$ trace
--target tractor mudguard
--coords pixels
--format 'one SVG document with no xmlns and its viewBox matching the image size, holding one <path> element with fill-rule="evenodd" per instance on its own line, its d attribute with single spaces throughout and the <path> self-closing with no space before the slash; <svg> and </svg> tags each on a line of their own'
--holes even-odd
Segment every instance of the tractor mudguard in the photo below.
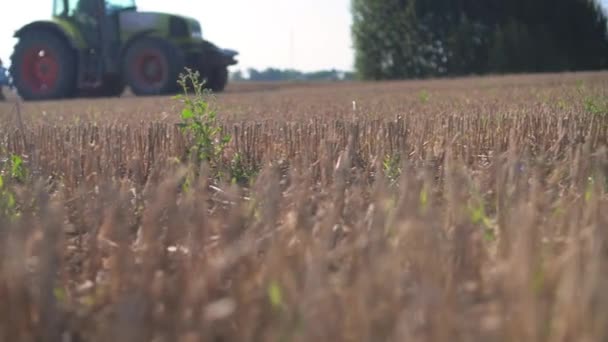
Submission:
<svg viewBox="0 0 608 342">
<path fill-rule="evenodd" d="M 27 24 L 15 32 L 14 37 L 19 38 L 30 32 L 37 31 L 53 32 L 59 37 L 65 40 L 73 49 L 78 50 L 82 49 L 87 46 L 83 37 L 73 24 L 63 19 L 55 19 L 51 21 L 47 20 L 37 21 Z"/>
<path fill-rule="evenodd" d="M 123 58 L 130 47 L 138 40 L 142 38 L 151 37 L 160 37 L 156 30 L 152 29 L 148 29 L 137 33 L 128 37 L 128 39 L 123 45 L 121 49 L 121 54 L 120 52 L 121 59 Z"/>
<path fill-rule="evenodd" d="M 202 46 L 202 52 L 204 59 L 212 64 L 212 65 L 224 67 L 227 66 L 237 64 L 235 57 L 239 54 L 236 51 L 228 49 L 222 49 L 218 47 L 214 44 L 208 41 L 203 41 Z"/>
</svg>

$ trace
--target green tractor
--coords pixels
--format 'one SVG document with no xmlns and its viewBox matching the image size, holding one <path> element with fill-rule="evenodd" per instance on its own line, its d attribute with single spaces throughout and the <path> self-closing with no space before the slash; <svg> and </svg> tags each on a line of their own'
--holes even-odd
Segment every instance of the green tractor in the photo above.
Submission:
<svg viewBox="0 0 608 342">
<path fill-rule="evenodd" d="M 135 95 L 155 95 L 175 93 L 178 89 L 177 79 L 185 67 L 198 71 L 209 89 L 216 92 L 224 90 L 228 80 L 228 67 L 237 63 L 235 59 L 236 51 L 219 48 L 203 38 L 200 23 L 195 19 L 170 14 L 138 11 L 134 0 L 54 0 L 52 20 L 32 22 L 17 31 L 14 36 L 19 39 L 11 59 L 10 73 L 13 83 L 21 97 L 26 100 L 41 100 L 67 98 L 82 96 L 120 96 L 128 85 Z"/>
</svg>

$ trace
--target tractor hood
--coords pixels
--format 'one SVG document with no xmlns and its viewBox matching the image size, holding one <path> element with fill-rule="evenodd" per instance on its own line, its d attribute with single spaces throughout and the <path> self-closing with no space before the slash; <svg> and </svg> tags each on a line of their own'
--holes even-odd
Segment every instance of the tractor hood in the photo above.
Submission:
<svg viewBox="0 0 608 342">
<path fill-rule="evenodd" d="M 202 32 L 200 24 L 196 19 L 184 16 L 164 13 L 154 12 L 124 11 L 119 14 L 119 18 L 121 33 L 127 37 L 145 31 L 155 31 L 166 37 L 199 39 L 202 40 Z"/>
</svg>

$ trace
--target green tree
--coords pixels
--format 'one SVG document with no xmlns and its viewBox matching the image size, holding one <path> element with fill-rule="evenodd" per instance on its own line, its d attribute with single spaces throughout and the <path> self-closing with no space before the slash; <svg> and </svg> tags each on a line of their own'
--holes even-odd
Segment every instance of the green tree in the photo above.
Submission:
<svg viewBox="0 0 608 342">
<path fill-rule="evenodd" d="M 578 70 L 595 70 L 608 67 L 608 24 L 606 16 L 596 0 L 429 0 L 352 0 L 353 25 L 352 29 L 355 51 L 355 65 L 358 76 L 364 79 L 387 79 L 494 72 L 528 72 Z"/>
<path fill-rule="evenodd" d="M 353 24 L 352 31 L 356 53 L 355 58 L 355 67 L 360 78 L 377 80 L 381 79 L 400 78 L 418 76 L 422 73 L 422 68 L 425 61 L 416 57 L 422 50 L 418 45 L 419 41 L 415 11 L 415 2 L 400 0 L 352 0 Z"/>
</svg>

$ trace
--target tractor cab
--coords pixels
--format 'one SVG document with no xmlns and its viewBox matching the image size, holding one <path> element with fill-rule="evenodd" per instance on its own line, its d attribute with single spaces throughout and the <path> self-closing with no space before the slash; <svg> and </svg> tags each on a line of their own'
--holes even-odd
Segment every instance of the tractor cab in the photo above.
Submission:
<svg viewBox="0 0 608 342">
<path fill-rule="evenodd" d="M 136 11 L 137 7 L 134 0 L 54 0 L 53 11 L 53 16 L 62 18 L 75 17 L 82 14 L 87 15 L 111 14 L 122 11 Z"/>
<path fill-rule="evenodd" d="M 135 95 L 169 94 L 177 91 L 177 78 L 185 67 L 198 71 L 208 87 L 214 91 L 223 91 L 228 79 L 228 67 L 237 63 L 235 51 L 220 48 L 203 38 L 200 23 L 195 19 L 174 14 L 138 11 L 134 0 L 54 0 L 52 20 L 32 22 L 14 33 L 19 40 L 13 54 L 10 72 L 18 92 L 25 99 L 36 100 L 72 97 L 84 95 L 101 96 L 119 96 L 128 84 Z"/>
<path fill-rule="evenodd" d="M 60 21 L 63 20 L 71 22 L 79 28 L 83 35 L 92 35 L 89 37 L 82 37 L 97 44 L 102 38 L 101 32 L 110 28 L 118 35 L 119 30 L 117 16 L 122 12 L 132 11 L 133 12 L 137 11 L 137 7 L 134 0 L 54 0 L 53 13 L 53 18 Z"/>
<path fill-rule="evenodd" d="M 53 13 L 53 19 L 66 27 L 73 27 L 75 34 L 79 35 L 80 44 L 79 53 L 80 66 L 78 81 L 80 88 L 98 88 L 103 82 L 104 74 L 117 74 L 120 70 L 120 56 L 121 50 L 120 23 L 119 19 L 120 13 L 129 11 L 134 12 L 138 9 L 134 0 L 54 0 Z M 116 76 L 106 76 L 105 82 L 116 83 Z"/>
</svg>

